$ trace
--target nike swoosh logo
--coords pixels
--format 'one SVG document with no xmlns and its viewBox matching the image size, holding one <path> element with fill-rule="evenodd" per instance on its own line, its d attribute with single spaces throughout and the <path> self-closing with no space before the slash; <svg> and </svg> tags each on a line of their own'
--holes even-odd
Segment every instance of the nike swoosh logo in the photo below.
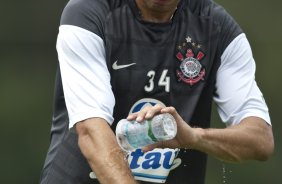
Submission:
<svg viewBox="0 0 282 184">
<path fill-rule="evenodd" d="M 137 63 L 133 63 L 124 65 L 119 65 L 118 66 L 117 61 L 115 61 L 112 66 L 113 69 L 116 70 L 117 70 L 129 67 L 136 64 Z"/>
</svg>

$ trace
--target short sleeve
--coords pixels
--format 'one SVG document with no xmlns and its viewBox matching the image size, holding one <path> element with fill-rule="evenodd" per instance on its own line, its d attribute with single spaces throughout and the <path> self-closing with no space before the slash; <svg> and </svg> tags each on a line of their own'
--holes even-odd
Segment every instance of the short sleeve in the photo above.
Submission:
<svg viewBox="0 0 282 184">
<path fill-rule="evenodd" d="M 228 46 L 223 53 L 221 57 L 221 64 L 218 70 L 216 78 L 216 94 L 214 99 L 218 107 L 218 111 L 222 121 L 230 125 L 238 124 L 243 119 L 250 116 L 255 116 L 264 119 L 267 123 L 271 124 L 269 115 L 268 108 L 265 102 L 262 94 L 256 83 L 255 78 L 255 72 L 256 68 L 255 63 L 249 43 L 244 33 L 242 33 L 233 40 Z"/>
<path fill-rule="evenodd" d="M 83 120 L 94 117 L 99 117 L 104 119 L 111 125 L 113 121 L 113 108 L 115 103 L 115 99 L 111 88 L 109 71 L 106 65 L 105 56 L 105 51 L 102 39 L 97 35 L 89 31 L 76 26 L 66 25 L 61 25 L 57 41 L 57 49 L 61 71 L 63 88 L 65 99 L 70 121 L 69 126 L 70 128 L 76 123 Z"/>
</svg>

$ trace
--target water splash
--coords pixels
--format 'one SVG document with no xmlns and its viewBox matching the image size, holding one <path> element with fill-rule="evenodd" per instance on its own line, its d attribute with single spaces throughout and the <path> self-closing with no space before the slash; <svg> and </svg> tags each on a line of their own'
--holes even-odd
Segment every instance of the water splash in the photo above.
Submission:
<svg viewBox="0 0 282 184">
<path fill-rule="evenodd" d="M 226 183 L 226 166 L 224 162 L 222 164 L 222 180 L 224 184 Z"/>
<path fill-rule="evenodd" d="M 233 170 L 228 169 L 225 162 L 222 162 L 222 183 L 225 184 L 230 184 L 231 179 L 230 179 L 232 171 Z"/>
</svg>

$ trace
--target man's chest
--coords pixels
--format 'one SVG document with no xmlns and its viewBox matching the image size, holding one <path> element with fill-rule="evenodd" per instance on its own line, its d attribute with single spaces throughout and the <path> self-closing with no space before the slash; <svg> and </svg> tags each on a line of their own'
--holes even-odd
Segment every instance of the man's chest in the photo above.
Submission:
<svg viewBox="0 0 282 184">
<path fill-rule="evenodd" d="M 177 24 L 167 25 L 160 25 L 159 31 L 156 26 L 149 25 L 147 26 L 138 22 L 130 21 L 127 23 L 122 23 L 113 29 L 109 26 L 106 33 L 106 54 L 108 67 L 112 76 L 112 86 L 119 91 L 124 91 L 128 90 L 141 91 L 145 93 L 157 93 L 155 92 L 169 93 L 176 88 L 179 92 L 190 91 L 196 87 L 199 83 L 204 83 L 208 76 L 215 61 L 216 50 L 217 46 L 217 31 L 212 31 L 210 22 L 200 21 L 190 24 L 186 24 L 178 20 Z"/>
</svg>

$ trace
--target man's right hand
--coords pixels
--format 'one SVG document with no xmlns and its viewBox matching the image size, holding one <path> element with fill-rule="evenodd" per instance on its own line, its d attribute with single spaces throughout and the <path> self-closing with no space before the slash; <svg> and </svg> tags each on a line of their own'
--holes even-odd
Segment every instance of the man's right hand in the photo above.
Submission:
<svg viewBox="0 0 282 184">
<path fill-rule="evenodd" d="M 153 150 L 155 148 L 174 148 L 172 149 L 179 148 L 186 148 L 187 142 L 192 141 L 190 142 L 194 141 L 195 137 L 194 129 L 192 128 L 183 120 L 174 107 L 166 107 L 156 104 L 158 105 L 152 106 L 148 106 L 141 110 L 141 111 L 131 114 L 127 117 L 127 120 L 132 121 L 142 122 L 142 121 L 153 118 L 155 115 L 163 113 L 168 113 L 172 115 L 176 121 L 177 127 L 177 133 L 174 139 L 166 141 L 164 141 L 149 145 L 141 149 L 145 152 Z M 189 141 L 186 140 L 188 139 Z M 182 141 L 185 140 L 187 141 Z"/>
</svg>

